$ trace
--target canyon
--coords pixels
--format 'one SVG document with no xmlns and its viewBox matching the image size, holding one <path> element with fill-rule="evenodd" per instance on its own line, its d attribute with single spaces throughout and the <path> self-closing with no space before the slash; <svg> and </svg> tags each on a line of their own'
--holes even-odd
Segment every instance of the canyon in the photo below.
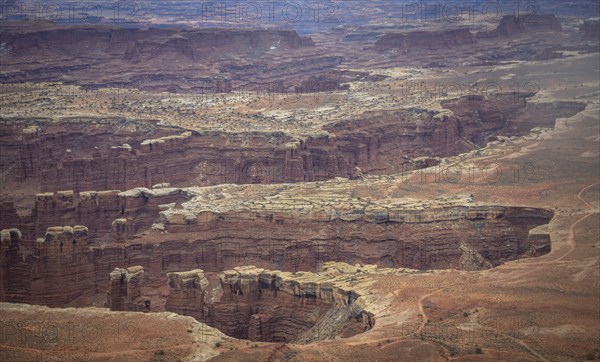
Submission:
<svg viewBox="0 0 600 362">
<path fill-rule="evenodd" d="M 295 69 L 296 77 L 314 74 L 320 69 L 334 68 L 341 60 L 336 57 L 319 55 L 314 49 L 314 42 L 308 37 L 302 37 L 293 31 L 218 29 L 144 29 L 103 26 L 83 26 L 74 28 L 43 21 L 31 21 L 31 26 L 24 27 L 20 24 L 3 26 L 0 37 L 5 53 L 3 57 L 3 73 L 0 79 L 5 83 L 59 81 L 69 84 L 82 84 L 89 88 L 96 88 L 110 85 L 134 87 L 144 90 L 156 90 L 198 92 L 205 88 L 207 92 L 229 92 L 231 81 L 243 81 L 242 86 L 257 90 L 267 80 L 284 73 L 288 79 L 296 79 L 288 70 Z M 122 72 L 99 78 L 86 76 L 91 72 L 117 66 L 131 71 L 127 76 Z M 264 72 L 257 72 L 256 64 L 247 59 L 255 58 L 263 63 Z M 38 56 L 46 59 L 41 69 L 35 60 Z M 176 69 L 163 68 L 165 64 L 177 63 Z M 281 53 L 283 58 L 276 57 L 274 62 L 272 57 Z"/>
<path fill-rule="evenodd" d="M 360 284 L 365 282 L 365 275 L 359 283 L 353 278 L 336 275 L 337 269 L 343 268 L 345 272 L 360 276 L 360 268 L 353 268 L 348 265 L 329 262 L 319 274 L 302 272 L 290 273 L 262 269 L 252 266 L 240 267 L 220 273 L 219 280 L 223 293 L 218 303 L 207 302 L 209 282 L 204 276 L 202 270 L 169 274 L 170 292 L 165 309 L 179 314 L 192 316 L 198 320 L 214 326 L 228 335 L 253 341 L 307 343 L 340 335 L 346 337 L 362 332 L 371 328 L 374 322 L 372 313 L 368 311 L 368 296 L 361 295 Z M 364 269 L 384 273 L 389 271 L 379 271 L 376 266 L 368 266 Z"/>
<path fill-rule="evenodd" d="M 111 240 L 111 220 L 104 215 L 106 198 L 97 197 L 98 208 L 92 212 L 96 220 L 106 220 L 108 231 L 94 228 L 103 226 L 97 221 L 90 231 L 86 226 L 49 227 L 42 238 L 27 239 L 19 229 L 2 230 L 2 264 L 3 278 L 2 299 L 14 302 L 40 303 L 51 306 L 78 305 L 105 293 L 109 288 L 109 274 L 116 268 L 137 264 L 144 268 L 144 285 L 159 288 L 164 282 L 166 273 L 201 266 L 205 271 L 216 272 L 252 261 L 255 265 L 292 271 L 317 271 L 320 264 L 327 261 L 375 264 L 387 267 L 406 267 L 422 269 L 451 268 L 474 270 L 491 267 L 509 260 L 541 255 L 550 251 L 549 238 L 542 235 L 530 234 L 531 229 L 550 222 L 552 211 L 539 209 L 478 205 L 460 206 L 460 200 L 439 200 L 434 206 L 416 202 L 404 204 L 398 199 L 394 208 L 354 199 L 344 199 L 345 207 L 333 208 L 326 205 L 326 199 L 299 198 L 290 211 L 290 195 L 284 190 L 271 189 L 262 204 L 231 205 L 225 213 L 209 209 L 216 199 L 227 209 L 225 202 L 238 192 L 248 192 L 247 187 L 236 188 L 215 186 L 207 200 L 204 188 L 179 191 L 192 197 L 178 209 L 165 203 L 158 219 L 158 209 L 151 206 L 167 201 L 163 195 L 175 193 L 173 188 L 152 197 L 152 192 L 139 192 L 136 198 L 124 193 L 117 196 L 125 199 L 125 204 L 148 200 L 146 215 L 156 212 L 155 219 L 146 218 L 143 213 L 117 216 L 112 228 L 115 235 L 122 229 L 134 231 L 136 227 L 144 231 L 125 240 Z M 260 225 L 255 234 L 240 231 L 253 229 L 252 225 Z M 152 307 L 164 305 L 164 301 L 152 301 Z M 119 273 L 115 281 L 123 279 Z M 436 231 L 430 231 L 432 223 Z"/>
<path fill-rule="evenodd" d="M 257 266 L 292 271 L 316 271 L 324 261 L 376 264 L 387 267 L 397 267 L 474 270 L 496 266 L 505 261 L 541 255 L 551 250 L 548 238 L 529 238 L 528 231 L 551 220 L 552 211 L 489 205 L 481 205 L 440 200 L 431 208 L 389 199 L 386 206 L 347 195 L 339 198 L 326 197 L 322 190 L 330 188 L 336 195 L 337 176 L 360 180 L 366 174 L 384 174 L 434 165 L 443 157 L 474 150 L 500 137 L 525 135 L 534 127 L 553 127 L 555 118 L 573 115 L 584 108 L 579 102 L 564 102 L 527 107 L 526 100 L 506 95 L 493 100 L 470 96 L 441 102 L 445 111 L 372 112 L 363 114 L 364 118 L 323 124 L 324 136 L 309 135 L 300 139 L 295 135 L 278 134 L 194 132 L 147 122 L 117 119 L 44 121 L 31 122 L 3 120 L 9 131 L 2 139 L 22 139 L 16 146 L 2 141 L 2 154 L 14 154 L 14 163 L 2 165 L 13 185 L 29 185 L 36 194 L 33 208 L 22 202 L 8 201 L 2 202 L 3 255 L 3 300 L 51 305 L 83 305 L 109 289 L 107 276 L 113 269 L 137 264 L 145 268 L 146 285 L 159 289 L 166 273 L 199 267 L 213 274 L 252 260 Z M 291 195 L 283 182 L 301 182 L 331 180 L 317 189 L 309 183 L 302 186 L 317 192 L 318 198 Z M 232 200 L 242 199 L 245 193 L 262 194 L 260 202 L 226 204 Z M 242 186 L 196 187 L 217 184 L 237 183 Z M 165 303 L 164 297 L 152 302 L 160 310 Z M 240 231 L 256 229 L 257 233 L 240 236 Z M 439 233 L 430 230 L 431 223 L 438 224 Z M 251 184 L 280 184 L 251 188 Z M 251 244 L 255 252 L 247 254 Z M 69 278 L 75 270 L 77 279 Z"/>
<path fill-rule="evenodd" d="M 528 107 L 526 97 L 533 94 L 500 94 L 491 99 L 475 95 L 442 102 L 442 111 L 429 111 L 417 108 L 400 111 L 368 112 L 354 119 L 323 123 L 320 131 L 303 135 L 283 132 L 245 132 L 193 131 L 146 122 L 104 118 L 63 119 L 59 121 L 6 119 L 1 120 L 5 132 L 0 139 L 1 152 L 7 156 L 2 163 L 6 187 L 13 183 L 30 185 L 37 192 L 125 190 L 168 183 L 174 186 L 259 183 L 263 184 L 328 180 L 336 177 L 357 178 L 357 169 L 369 174 L 388 174 L 413 168 L 412 161 L 420 157 L 445 157 L 476 149 L 499 136 L 523 136 L 535 127 L 553 127 L 556 118 L 572 115 L 582 110 L 584 106 L 576 102 L 564 102 Z M 21 141 L 17 144 L 9 143 L 15 137 Z M 34 215 L 48 211 L 38 210 Z M 2 228 L 13 227 L 3 223 Z"/>
<path fill-rule="evenodd" d="M 178 183 L 176 179 L 147 179 L 141 182 L 127 174 L 126 166 L 112 171 L 101 166 L 110 162 L 117 166 L 119 154 L 127 154 L 123 164 L 156 162 L 156 168 L 172 162 L 162 173 L 176 178 L 183 165 L 178 163 L 227 154 L 222 148 L 199 147 L 203 135 L 187 131 L 179 135 L 166 135 L 179 130 L 141 122 L 123 122 L 122 120 L 87 121 L 80 131 L 86 142 L 65 130 L 72 129 L 73 122 L 9 123 L 15 131 L 20 128 L 23 139 L 33 139 L 12 151 L 22 157 L 13 166 L 15 182 L 47 190 L 52 185 L 63 187 L 72 180 L 68 178 L 57 179 L 41 166 L 57 166 L 41 156 L 51 157 L 64 147 L 66 157 L 58 161 L 57 175 L 80 175 L 72 190 L 36 193 L 35 206 L 26 212 L 22 206 L 9 201 L 2 204 L 2 300 L 51 306 L 109 306 L 113 311 L 171 311 L 194 317 L 233 337 L 266 342 L 310 343 L 318 330 L 321 337 L 349 336 L 371 328 L 374 322 L 372 313 L 351 310 L 349 303 L 329 294 L 305 299 L 304 287 L 279 288 L 287 283 L 278 278 L 290 278 L 290 284 L 302 273 L 323 269 L 323 263 L 339 261 L 353 264 L 377 264 L 381 268 L 448 269 L 476 270 L 491 268 L 507 261 L 543 255 L 550 251 L 550 236 L 532 229 L 548 223 L 553 216 L 552 210 L 476 204 L 470 196 L 429 201 L 386 199 L 385 203 L 351 196 L 334 196 L 345 188 L 335 173 L 319 184 L 300 183 L 306 195 L 298 195 L 293 184 L 253 185 L 171 188 L 170 182 Z M 418 156 L 443 156 L 476 147 L 505 134 L 525 134 L 532 126 L 553 126 L 554 120 L 547 119 L 545 124 L 525 122 L 533 118 L 524 117 L 517 122 L 493 116 L 501 106 L 516 115 L 525 105 L 512 102 L 486 102 L 484 99 L 457 99 L 444 104 L 456 118 L 470 121 L 453 120 L 422 111 L 411 123 L 401 119 L 412 114 L 369 114 L 371 122 L 342 121 L 323 127 L 333 135 L 318 143 L 309 135 L 304 151 L 314 150 L 315 145 L 325 148 L 308 153 L 330 155 L 327 149 L 341 149 L 339 160 L 352 153 L 339 145 L 357 146 L 358 135 L 378 134 L 376 153 L 391 154 L 382 150 L 388 145 L 406 147 L 402 160 L 408 163 Z M 204 274 L 214 281 L 219 271 L 242 267 L 220 277 L 218 303 L 207 303 L 209 283 Z M 277 268 L 285 272 L 248 272 L 260 279 L 238 284 L 235 273 L 245 280 L 248 262 L 261 268 Z M 582 110 L 580 103 L 564 103 L 555 108 L 544 106 L 539 111 L 559 110 L 555 118 Z M 118 181 L 138 182 L 137 186 L 157 182 L 152 188 L 138 187 L 126 191 L 110 190 L 121 185 Z M 182 173 L 181 183 L 197 183 L 197 175 Z M 232 152 L 248 156 L 248 141 L 245 149 L 230 143 Z M 429 145 L 434 153 L 413 151 L 416 144 Z M 290 147 L 285 161 L 292 161 L 297 145 Z M 263 273 L 272 273 L 278 281 L 262 281 Z M 373 162 L 357 163 L 371 174 Z M 119 132 L 121 139 L 112 137 L 115 126 L 130 132 Z M 171 291 L 166 295 L 160 291 L 168 278 Z M 253 194 L 259 201 L 244 202 L 244 195 Z M 390 134 L 390 126 L 399 125 L 398 134 Z M 266 155 L 263 166 L 276 163 Z M 79 191 L 94 186 L 103 191 Z M 85 165 L 95 164 L 100 169 L 86 169 Z M 301 169 L 297 182 L 307 177 Z M 105 137 L 122 146 L 110 146 Z M 79 174 L 72 165 L 84 165 Z M 353 157 L 375 159 L 368 154 Z M 73 226 L 56 226 L 71 221 Z M 374 144 L 370 136 L 361 139 Z M 85 176 L 97 183 L 85 183 Z M 330 137 L 338 146 L 328 145 Z M 201 266 L 202 270 L 183 272 Z M 267 312 L 277 306 L 278 313 Z M 443 132 L 429 127 L 443 127 Z"/>
<path fill-rule="evenodd" d="M 337 13 L 325 5 L 326 19 L 336 14 L 344 23 L 322 23 L 314 6 L 300 1 L 316 18 L 292 24 L 255 26 L 211 18 L 208 25 L 194 19 L 195 5 L 148 1 L 145 22 L 110 23 L 100 16 L 95 24 L 0 16 L 0 359 L 5 360 L 259 361 L 386 360 L 598 360 L 598 252 L 598 94 L 598 21 L 555 6 L 556 12 L 483 14 L 450 22 L 414 20 L 393 2 L 358 3 L 352 12 Z"/>
</svg>

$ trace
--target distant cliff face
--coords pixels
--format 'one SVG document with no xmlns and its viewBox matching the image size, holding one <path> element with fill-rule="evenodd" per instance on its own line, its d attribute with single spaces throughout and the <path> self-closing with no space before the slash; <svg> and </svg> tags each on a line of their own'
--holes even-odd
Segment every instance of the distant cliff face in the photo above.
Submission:
<svg viewBox="0 0 600 362">
<path fill-rule="evenodd" d="M 590 45 L 580 44 L 581 36 L 574 32 L 570 26 L 563 30 L 560 19 L 553 14 L 543 14 L 525 13 L 518 16 L 506 15 L 499 19 L 493 30 L 442 27 L 435 30 L 411 30 L 390 32 L 386 29 L 386 33 L 377 40 L 371 49 L 391 65 L 400 66 L 410 65 L 431 68 L 471 65 L 494 65 L 504 61 L 554 59 L 561 56 L 557 53 L 552 55 L 551 49 L 559 49 L 565 46 L 578 48 L 585 52 L 594 51 Z M 368 35 L 367 30 L 356 30 L 362 35 Z M 589 28 L 588 32 L 592 35 L 593 29 Z M 351 36 L 347 43 L 353 43 Z"/>
<path fill-rule="evenodd" d="M 560 20 L 554 15 L 537 15 L 529 17 L 525 16 L 517 17 L 513 15 L 506 15 L 500 21 L 496 29 L 490 31 L 473 34 L 468 28 L 464 28 L 438 31 L 410 31 L 398 33 L 388 33 L 379 38 L 375 44 L 375 48 L 379 50 L 392 49 L 396 49 L 403 50 L 408 52 L 412 50 L 435 50 L 448 49 L 476 43 L 477 39 L 495 38 L 500 36 L 505 37 L 510 37 L 524 33 L 547 30 L 548 31 L 560 31 L 562 28 Z"/>
<path fill-rule="evenodd" d="M 580 29 L 580 33 L 583 38 L 589 40 L 596 40 L 600 39 L 600 21 L 598 20 L 587 20 L 581 25 Z"/>
<path fill-rule="evenodd" d="M 265 52 L 274 47 L 284 50 L 315 45 L 309 37 L 301 37 L 294 31 L 276 30 L 204 29 L 189 30 L 183 29 L 138 29 L 78 26 L 69 28 L 57 26 L 39 29 L 35 28 L 23 31 L 16 30 L 12 31 L 4 30 L 0 34 L 10 57 L 21 57 L 47 55 L 75 57 L 85 59 L 93 57 L 99 60 L 117 58 L 136 62 L 164 56 L 174 58 L 188 58 L 195 60 L 210 58 L 225 54 L 239 54 Z"/>
<path fill-rule="evenodd" d="M 5 83 L 57 81 L 94 87 L 124 87 L 173 92 L 184 91 L 193 92 L 195 88 L 222 81 L 235 81 L 243 85 L 262 86 L 266 82 L 287 80 L 291 85 L 301 77 L 327 72 L 339 64 L 339 59 L 312 51 L 314 43 L 311 38 L 299 36 L 295 31 L 252 29 L 223 29 L 219 28 L 199 29 L 163 28 L 138 29 L 121 27 L 76 25 L 65 26 L 48 23 L 24 23 L 17 24 L 8 23 L 0 29 L 0 36 L 3 70 L 0 80 Z M 277 74 L 272 75 L 264 69 L 280 69 Z M 42 65 L 38 59 L 45 59 Z"/>
<path fill-rule="evenodd" d="M 402 33 L 387 33 L 375 42 L 375 47 L 378 49 L 398 48 L 407 51 L 419 49 L 420 50 L 433 50 L 450 48 L 467 44 L 471 44 L 475 42 L 474 36 L 467 27 L 459 29 L 442 31 L 413 31 Z"/>
<path fill-rule="evenodd" d="M 554 14 L 540 15 L 535 14 L 531 16 L 523 15 L 524 16 L 504 15 L 496 29 L 488 32 L 481 32 L 477 33 L 477 38 L 493 38 L 501 36 L 504 37 L 510 37 L 525 33 L 539 31 L 559 31 L 563 28 L 560 21 Z"/>
</svg>

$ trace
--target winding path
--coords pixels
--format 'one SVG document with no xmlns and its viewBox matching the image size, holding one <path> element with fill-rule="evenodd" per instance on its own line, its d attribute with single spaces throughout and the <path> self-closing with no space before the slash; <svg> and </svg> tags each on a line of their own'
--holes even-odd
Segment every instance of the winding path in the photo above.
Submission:
<svg viewBox="0 0 600 362">
<path fill-rule="evenodd" d="M 510 277 L 504 280 L 504 282 L 515 280 L 549 265 L 553 264 L 569 256 L 575 249 L 576 245 L 574 229 L 578 224 L 598 211 L 592 204 L 583 199 L 582 194 L 587 190 L 595 186 L 600 185 L 600 182 L 596 182 L 581 189 L 575 197 L 590 209 L 586 214 L 575 221 L 570 226 L 568 236 L 566 240 L 569 250 L 558 258 L 545 262 L 531 263 L 527 266 L 540 265 L 542 266 L 540 268 L 536 268 L 520 273 L 517 271 L 516 275 Z M 420 333 L 425 327 L 429 320 L 423 306 L 425 300 L 449 288 L 464 285 L 467 283 L 456 283 L 442 287 L 420 297 L 417 302 L 418 310 L 422 317 L 419 328 L 416 333 Z M 524 341 L 511 337 L 517 341 L 517 342 L 540 360 L 547 361 L 545 357 L 526 344 Z M 474 283 L 469 283 L 472 285 L 488 282 L 488 280 L 482 280 Z"/>
</svg>

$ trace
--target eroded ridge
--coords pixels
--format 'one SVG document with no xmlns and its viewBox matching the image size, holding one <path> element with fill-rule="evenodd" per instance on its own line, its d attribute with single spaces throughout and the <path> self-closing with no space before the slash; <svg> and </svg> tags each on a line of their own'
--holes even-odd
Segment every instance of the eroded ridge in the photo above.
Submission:
<svg viewBox="0 0 600 362">
<path fill-rule="evenodd" d="M 108 288 L 107 274 L 123 266 L 143 266 L 145 284 L 151 288 L 161 288 L 165 273 L 199 268 L 212 273 L 251 263 L 261 268 L 289 271 L 315 271 L 326 261 L 377 264 L 381 267 L 405 267 L 423 269 L 440 269 L 451 268 L 473 270 L 489 268 L 510 260 L 542 255 L 550 251 L 550 237 L 542 232 L 531 232 L 535 227 L 549 223 L 554 213 L 548 209 L 483 204 L 475 201 L 470 195 L 424 201 L 398 197 L 359 197 L 354 192 L 360 190 L 360 181 L 336 180 L 314 184 L 260 185 L 223 185 L 204 188 L 179 188 L 135 189 L 123 193 L 113 192 L 108 197 L 123 201 L 115 204 L 100 197 L 87 204 L 86 214 L 107 229 L 79 226 L 49 227 L 40 239 L 34 227 L 26 233 L 17 229 L 5 229 L 1 234 L 2 300 L 36 303 L 57 306 L 69 304 L 87 305 L 106 301 L 103 294 Z M 157 308 L 166 302 L 158 295 L 154 295 L 150 305 Z M 61 220 L 60 214 L 54 213 L 54 222 Z M 185 202 L 175 201 L 182 196 Z"/>
<path fill-rule="evenodd" d="M 571 116 L 585 109 L 585 104 L 577 102 L 536 103 L 531 105 L 526 101 L 533 93 L 521 94 L 502 94 L 487 98 L 475 95 L 446 99 L 432 109 L 417 107 L 385 109 L 348 116 L 313 114 L 300 111 L 285 116 L 298 121 L 281 132 L 281 123 L 267 125 L 254 115 L 244 114 L 244 121 L 226 121 L 232 124 L 227 131 L 214 129 L 224 121 L 196 121 L 184 128 L 166 125 L 156 120 L 133 120 L 117 117 L 66 117 L 60 120 L 8 118 L 1 120 L 0 126 L 7 132 L 0 137 L 0 150 L 9 157 L 1 159 L 5 193 L 12 186 L 21 188 L 28 193 L 72 190 L 76 192 L 122 190 L 168 183 L 178 187 L 201 186 L 220 184 L 267 184 L 329 180 L 336 177 L 356 179 L 366 175 L 394 174 L 437 164 L 443 158 L 478 149 L 502 137 L 527 135 L 535 127 L 553 128 L 557 118 Z M 16 145 L 12 142 L 15 138 L 21 140 Z"/>
<path fill-rule="evenodd" d="M 167 299 L 166 310 L 191 316 L 212 326 L 233 337 L 260 341 L 298 343 L 303 344 L 319 340 L 348 337 L 372 328 L 375 322 L 374 313 L 380 311 L 385 297 L 373 295 L 369 289 L 373 275 L 401 275 L 419 272 L 411 269 L 381 269 L 374 265 L 360 265 L 352 266 L 344 263 L 326 262 L 320 272 L 285 272 L 248 266 L 239 267 L 220 273 L 216 295 L 201 269 L 169 274 L 170 293 Z"/>
</svg>

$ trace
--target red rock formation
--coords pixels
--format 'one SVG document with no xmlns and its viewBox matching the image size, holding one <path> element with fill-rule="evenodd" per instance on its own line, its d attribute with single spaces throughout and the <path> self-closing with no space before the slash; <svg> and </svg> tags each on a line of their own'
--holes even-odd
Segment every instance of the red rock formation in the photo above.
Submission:
<svg viewBox="0 0 600 362">
<path fill-rule="evenodd" d="M 66 227 L 50 227 L 43 238 L 35 240 L 19 239 L 10 232 L 10 240 L 3 236 L 1 248 L 2 266 L 2 273 L 5 280 L 1 288 L 3 300 L 20 300 L 24 302 L 51 305 L 64 305 L 66 301 L 72 301 L 82 296 L 95 294 L 93 278 L 89 279 L 94 273 L 94 265 L 87 259 L 89 250 L 88 229 L 84 226 Z"/>
<path fill-rule="evenodd" d="M 281 68 L 280 74 L 263 73 L 270 80 L 277 81 L 284 77 L 289 80 L 319 73 L 326 69 L 332 69 L 341 61 L 330 62 L 332 58 L 310 51 L 314 44 L 311 38 L 299 36 L 295 31 L 259 29 L 212 28 L 208 29 L 162 28 L 139 29 L 120 27 L 75 25 L 65 26 L 42 22 L 8 22 L 0 31 L 0 36 L 6 53 L 3 57 L 3 73 L 0 78 L 4 82 L 13 83 L 29 81 L 50 81 L 59 80 L 96 87 L 101 86 L 114 86 L 176 92 L 189 91 L 207 79 L 213 82 L 243 80 L 242 84 L 264 84 L 263 74 L 257 70 L 255 63 L 244 69 L 245 58 L 260 59 L 273 70 Z M 46 60 L 42 67 L 28 60 L 42 57 Z M 290 55 L 290 58 L 280 59 L 272 53 Z M 29 64 L 26 72 L 22 66 L 25 61 Z M 211 91 L 228 91 L 216 88 Z M 176 71 L 171 67 L 177 63 Z M 302 58 L 294 57 L 302 53 Z M 314 68 L 317 63 L 321 69 Z"/>
<path fill-rule="evenodd" d="M 174 312 L 183 315 L 191 316 L 199 321 L 203 321 L 209 312 L 205 307 L 205 295 L 207 294 L 208 280 L 205 278 L 203 270 L 197 269 L 186 272 L 179 272 L 167 273 L 167 277 L 170 290 L 169 295 L 166 301 L 165 310 Z"/>
<path fill-rule="evenodd" d="M 226 192 L 221 199 L 210 200 L 202 211 L 188 210 L 181 205 L 199 196 L 192 190 L 160 186 L 155 189 L 138 188 L 123 192 L 115 190 L 47 193 L 38 195 L 32 213 L 18 214 L 13 203 L 4 203 L 2 229 L 20 228 L 21 241 L 2 241 L 2 295 L 3 300 L 61 305 L 92 297 L 108 288 L 107 274 L 123 265 L 140 265 L 145 268 L 148 287 L 161 287 L 165 273 L 198 268 L 213 272 L 251 263 L 263 267 L 287 270 L 316 269 L 320 262 L 331 260 L 420 268 L 481 268 L 548 251 L 549 241 L 529 241 L 527 232 L 534 226 L 547 222 L 552 213 L 539 210 L 531 212 L 516 208 L 467 207 L 447 210 L 458 214 L 447 219 L 437 217 L 438 211 L 396 212 L 385 208 L 374 213 L 359 209 L 308 208 L 309 214 L 295 217 L 297 207 L 271 210 L 251 207 L 242 210 L 233 204 L 228 211 L 211 209 L 232 192 L 244 199 L 243 187 Z M 580 103 L 567 102 L 526 108 L 522 102 L 523 95 L 494 98 L 468 97 L 442 103 L 452 114 L 439 118 L 437 113 L 421 110 L 367 114 L 360 120 L 350 120 L 324 126 L 329 135 L 294 141 L 284 134 L 271 134 L 281 141 L 275 142 L 263 134 L 187 133 L 167 134 L 173 130 L 112 120 L 132 133 L 122 132 L 118 137 L 132 145 L 118 150 L 144 169 L 145 183 L 169 182 L 199 184 L 196 177 L 212 173 L 205 163 L 219 167 L 212 182 L 265 183 L 287 181 L 320 180 L 341 176 L 351 177 L 366 173 L 385 173 L 413 158 L 443 156 L 478 147 L 494 136 L 526 134 L 534 126 L 552 127 L 555 118 L 573 114 L 583 109 Z M 44 188 L 74 185 L 94 185 L 99 179 L 104 187 L 128 180 L 120 170 L 103 169 L 98 177 L 67 179 L 45 183 L 38 177 L 56 167 L 46 159 L 50 151 L 69 148 L 75 138 L 67 136 L 66 124 L 42 122 L 34 128 L 18 122 L 5 124 L 7 131 L 0 137 L 2 152 L 17 155 L 14 167 L 19 182 L 31 185 L 38 181 Z M 113 161 L 116 157 L 95 146 L 106 143 L 102 137 L 113 123 L 107 121 L 87 125 L 89 142 L 81 142 L 78 152 L 58 161 L 64 164 L 84 163 L 96 160 Z M 68 224 L 91 225 L 87 232 L 53 227 Z M 151 168 L 167 170 L 164 179 L 149 177 Z M 219 196 L 227 188 L 215 187 L 205 192 Z M 20 143 L 7 142 L 17 132 L 25 141 Z M 469 247 L 461 247 L 455 236 L 460 234 Z M 482 230 L 472 227 L 480 222 L 489 226 Z M 437 222 L 437 230 L 420 222 Z M 378 248 L 364 247 L 377 242 Z M 152 131 L 151 135 L 142 135 L 144 130 Z M 198 170 L 195 175 L 184 170 Z"/>
<path fill-rule="evenodd" d="M 7 219 L 2 219 L 2 228 L 10 228 L 10 225 L 19 225 L 25 238 L 29 240 L 34 240 L 45 233 L 46 229 L 54 225 L 69 222 L 92 225 L 90 229 L 90 235 L 91 241 L 97 242 L 130 240 L 134 235 L 149 229 L 155 223 L 160 222 L 158 212 L 168 205 L 188 200 L 180 189 L 167 187 L 153 189 L 139 188 L 123 192 L 116 190 L 82 192 L 78 194 L 71 191 L 58 191 L 54 193 L 44 193 L 36 195 L 35 204 L 30 216 L 19 216 L 11 203 L 4 203 L 3 213 L 7 215 Z"/>
<path fill-rule="evenodd" d="M 271 271 L 249 266 L 227 271 L 220 274 L 220 288 L 223 292 L 210 301 L 205 300 L 208 283 L 202 270 L 168 274 L 170 293 L 167 299 L 166 310 L 193 317 L 214 326 L 233 337 L 261 341 L 305 343 L 338 336 L 350 336 L 371 328 L 374 323 L 373 314 L 353 303 L 362 296 L 349 285 L 340 285 L 328 275 L 321 275 L 310 273 L 285 273 L 278 271 Z"/>
<path fill-rule="evenodd" d="M 2 229 L 0 235 L 0 270 L 2 271 L 0 274 L 0 300 L 9 300 L 11 297 L 10 290 L 16 291 L 17 290 L 10 285 L 18 284 L 18 280 L 13 276 L 9 279 L 9 265 L 15 263 L 10 263 L 9 259 L 15 256 L 19 251 L 19 246 L 22 241 L 22 235 L 19 229 L 13 228 L 11 229 Z M 11 274 L 22 274 L 27 271 L 13 265 L 11 270 Z"/>
<path fill-rule="evenodd" d="M 535 127 L 553 128 L 557 118 L 565 117 L 578 113 L 586 107 L 582 104 L 575 102 L 557 102 L 550 104 L 537 104 L 533 106 L 526 106 L 526 99 L 536 93 L 535 84 L 524 84 L 519 90 L 513 89 L 503 90 L 505 95 L 501 97 L 490 95 L 495 100 L 485 99 L 480 96 L 468 96 L 455 100 L 442 102 L 443 107 L 453 111 L 453 117 L 459 121 L 461 130 L 460 135 L 463 140 L 467 140 L 478 146 L 483 146 L 489 138 L 496 135 L 515 136 L 526 135 Z"/>
<path fill-rule="evenodd" d="M 225 333 L 236 337 L 259 341 L 305 343 L 327 338 L 334 338 L 337 334 L 347 337 L 370 329 L 374 323 L 371 313 L 353 304 L 361 295 L 348 287 L 339 287 L 332 279 L 310 273 L 285 273 L 248 266 L 223 272 L 220 277 L 223 294 L 219 301 L 210 306 L 211 314 L 207 321 Z M 313 338 L 305 339 L 304 334 L 309 335 Z"/>
<path fill-rule="evenodd" d="M 252 53 L 268 50 L 274 44 L 286 49 L 315 45 L 310 37 L 300 37 L 295 31 L 223 28 L 201 29 L 141 29 L 100 26 L 84 26 L 66 27 L 50 25 L 44 26 L 24 26 L 12 28 L 6 27 L 2 33 L 2 38 L 12 56 L 51 55 L 58 53 L 67 57 L 97 57 L 101 58 L 120 57 L 128 59 L 139 58 L 146 60 L 158 57 L 187 57 L 193 60 L 214 56 L 214 51 L 229 53 Z"/>
<path fill-rule="evenodd" d="M 114 311 L 136 311 L 149 312 L 151 304 L 149 299 L 142 297 L 141 288 L 144 278 L 144 268 L 140 266 L 135 266 L 124 269 L 116 268 L 110 274 L 110 286 L 107 293 L 107 304 L 110 309 Z"/>
<path fill-rule="evenodd" d="M 137 187 L 148 187 L 165 182 L 178 187 L 197 185 L 299 182 L 329 179 L 335 177 L 354 177 L 354 171 L 357 166 L 365 173 L 386 174 L 397 172 L 413 158 L 450 156 L 484 145 L 485 137 L 495 135 L 522 135 L 539 126 L 552 126 L 556 117 L 579 111 L 584 107 L 576 103 L 563 102 L 534 108 L 526 107 L 525 96 L 537 90 L 522 89 L 522 94 L 515 95 L 503 90 L 503 94 L 488 98 L 469 96 L 453 101 L 447 101 L 442 104 L 454 112 L 454 116 L 439 117 L 438 113 L 421 110 L 371 113 L 322 127 L 328 134 L 300 139 L 281 133 L 262 133 L 254 132 L 232 133 L 213 132 L 195 133 L 148 125 L 136 122 L 124 123 L 119 120 L 88 120 L 89 124 L 78 123 L 81 133 L 69 134 L 68 127 L 74 124 L 70 122 L 38 122 L 35 133 L 23 133 L 27 126 L 24 122 L 7 124 L 6 142 L 0 143 L 0 151 L 17 160 L 6 167 L 14 167 L 14 177 L 10 182 L 38 185 L 41 191 L 73 190 L 77 192 L 93 190 L 126 190 Z M 115 125 L 125 126 L 128 131 L 119 131 L 119 136 L 113 136 L 110 132 Z M 16 145 L 8 141 L 12 137 L 23 137 L 24 141 Z M 115 137 L 124 146 L 114 146 Z"/>
<path fill-rule="evenodd" d="M 0 206 L 0 229 L 7 229 L 12 226 L 19 225 L 23 225 L 22 218 L 17 212 L 15 207 L 14 202 L 3 202 Z"/>
<path fill-rule="evenodd" d="M 352 263 L 375 263 L 381 266 L 423 268 L 474 268 L 465 263 L 460 245 L 468 245 L 492 266 L 510 260 L 543 254 L 549 250 L 549 240 L 528 240 L 528 231 L 535 226 L 547 223 L 553 214 L 549 211 L 536 209 L 489 206 L 471 206 L 429 210 L 375 210 L 363 213 L 358 210 L 340 210 L 332 214 L 325 210 L 304 216 L 282 213 L 233 211 L 220 213 L 208 212 L 197 214 L 187 210 L 175 211 L 164 220 L 166 233 L 155 232 L 150 238 L 155 242 L 130 241 L 126 244 L 118 242 L 98 244 L 90 242 L 86 227 L 50 228 L 41 241 L 3 237 L 0 252 L 2 271 L 2 299 L 6 301 L 36 303 L 52 306 L 78 304 L 77 299 L 91 298 L 109 288 L 108 274 L 121 265 L 141 265 L 145 270 L 145 286 L 152 288 L 162 287 L 166 272 L 188 270 L 200 266 L 205 270 L 216 272 L 237 266 L 251 264 L 284 270 L 315 270 L 324 261 L 342 261 Z M 355 220 L 351 224 L 343 220 Z"/>
<path fill-rule="evenodd" d="M 111 132 L 111 124 L 119 124 L 119 120 L 112 120 L 106 123 L 89 120 L 87 124 L 79 123 L 81 133 L 69 131 L 70 121 L 60 124 L 44 123 L 36 134 L 26 134 L 25 140 L 17 146 L 9 141 L 10 137 L 22 137 L 24 130 L 7 121 L 5 141 L 0 144 L 2 152 L 16 161 L 4 167 L 15 169 L 12 181 L 19 183 L 26 182 L 37 183 L 42 191 L 56 191 L 70 189 L 75 191 L 102 190 L 125 190 L 140 186 L 145 187 L 167 182 L 177 186 L 185 186 L 192 184 L 236 183 L 290 181 L 304 181 L 302 172 L 291 177 L 287 163 L 290 153 L 284 146 L 291 138 L 281 133 L 265 134 L 254 133 L 234 134 L 211 132 L 200 134 L 187 132 L 166 136 L 167 129 L 150 129 L 150 135 L 146 125 L 133 122 L 129 124 L 132 128 L 132 132 L 120 131 L 120 136 L 113 136 Z M 266 174 L 254 174 L 252 167 L 268 166 L 270 172 Z M 112 142 L 116 138 L 118 143 L 128 145 L 115 147 Z M 279 147 L 274 149 L 271 142 L 274 137 Z"/>
</svg>

